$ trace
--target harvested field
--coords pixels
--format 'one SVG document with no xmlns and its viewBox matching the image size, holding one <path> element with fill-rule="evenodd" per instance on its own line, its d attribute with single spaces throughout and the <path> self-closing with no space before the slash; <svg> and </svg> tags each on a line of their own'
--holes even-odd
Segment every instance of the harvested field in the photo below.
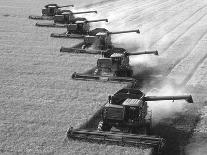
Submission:
<svg viewBox="0 0 207 155">
<path fill-rule="evenodd" d="M 83 41 L 78 39 L 64 39 L 50 38 L 50 33 L 57 32 L 64 32 L 66 29 L 50 28 L 39 28 L 34 26 L 37 21 L 28 19 L 29 15 L 39 15 L 42 7 L 51 1 L 14 0 L 0 1 L 0 122 L 0 153 L 5 154 L 141 154 L 150 154 L 152 149 L 146 149 L 94 144 L 76 141 L 67 141 L 66 134 L 69 127 L 96 127 L 98 117 L 94 117 L 107 100 L 107 96 L 126 86 L 126 84 L 116 84 L 88 81 L 74 81 L 70 78 L 73 72 L 85 72 L 95 66 L 98 55 L 64 54 L 59 52 L 61 46 L 71 47 Z M 168 144 L 163 154 L 206 154 L 207 143 L 206 139 L 207 111 L 206 105 L 207 101 L 207 54 L 206 50 L 207 30 L 207 2 L 200 0 L 145 0 L 110 0 L 101 0 L 87 1 L 81 0 L 59 1 L 55 0 L 54 3 L 63 4 L 75 4 L 75 10 L 98 10 L 98 15 L 86 15 L 88 19 L 108 18 L 110 23 L 95 23 L 92 27 L 103 26 L 112 31 L 134 29 L 140 28 L 141 35 L 134 34 L 118 35 L 111 36 L 113 43 L 134 52 L 145 50 L 159 50 L 159 56 L 134 56 L 130 58 L 135 73 L 139 76 L 153 75 L 158 77 L 150 80 L 143 79 L 137 86 L 146 93 L 154 88 L 165 90 L 167 95 L 175 95 L 181 93 L 191 93 L 194 99 L 195 104 L 185 104 L 179 109 L 168 111 L 172 113 L 154 124 L 153 133 L 166 138 Z M 177 102 L 164 104 L 164 108 L 176 106 Z M 159 112 L 159 106 L 155 110 Z"/>
</svg>

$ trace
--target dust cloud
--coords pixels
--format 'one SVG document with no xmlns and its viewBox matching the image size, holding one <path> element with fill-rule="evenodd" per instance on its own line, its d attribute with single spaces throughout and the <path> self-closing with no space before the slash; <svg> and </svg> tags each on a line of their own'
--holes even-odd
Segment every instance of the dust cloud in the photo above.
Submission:
<svg viewBox="0 0 207 155">
<path fill-rule="evenodd" d="M 173 101 L 169 100 L 165 100 L 161 101 L 156 101 L 148 102 L 149 110 L 153 111 L 152 112 L 153 125 L 159 122 L 164 119 L 169 118 L 174 118 L 176 117 L 176 113 L 184 112 L 185 110 L 185 105 L 187 104 L 185 100 L 179 100 Z M 177 88 L 171 83 L 165 83 L 158 89 L 152 89 L 148 94 L 147 92 L 146 96 L 171 96 L 182 95 L 186 95 L 185 90 L 181 88 Z"/>
</svg>

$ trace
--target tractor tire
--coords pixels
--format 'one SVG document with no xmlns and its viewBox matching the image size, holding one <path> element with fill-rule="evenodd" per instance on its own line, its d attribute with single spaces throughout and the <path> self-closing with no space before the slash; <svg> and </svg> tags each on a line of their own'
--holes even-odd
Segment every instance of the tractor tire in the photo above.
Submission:
<svg viewBox="0 0 207 155">
<path fill-rule="evenodd" d="M 151 124 L 149 123 L 147 123 L 145 127 L 145 134 L 150 135 L 151 133 Z"/>
<path fill-rule="evenodd" d="M 49 4 L 45 5 L 45 8 L 49 8 L 47 7 L 52 6 L 58 7 L 58 5 L 53 3 L 51 4 Z"/>
<path fill-rule="evenodd" d="M 127 76 L 130 77 L 132 77 L 133 73 L 133 70 L 128 70 L 127 72 Z"/>
<path fill-rule="evenodd" d="M 86 47 L 86 45 L 82 45 L 81 49 L 85 49 Z"/>
<path fill-rule="evenodd" d="M 99 132 L 100 131 L 110 131 L 112 127 L 111 126 L 107 124 L 102 121 L 100 121 L 97 128 Z"/>
</svg>

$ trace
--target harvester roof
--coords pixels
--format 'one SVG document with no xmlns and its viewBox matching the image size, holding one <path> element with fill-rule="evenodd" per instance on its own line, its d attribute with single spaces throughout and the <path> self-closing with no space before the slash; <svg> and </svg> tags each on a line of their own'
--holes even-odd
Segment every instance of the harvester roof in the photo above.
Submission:
<svg viewBox="0 0 207 155">
<path fill-rule="evenodd" d="M 124 105 L 137 106 L 141 103 L 141 99 L 144 95 L 144 93 L 137 89 L 127 88 L 125 88 L 120 90 L 111 97 L 112 101 L 111 103 L 117 105 L 122 105 L 120 104 Z"/>
<path fill-rule="evenodd" d="M 71 13 L 72 12 L 63 12 L 62 15 L 67 15 Z"/>
<path fill-rule="evenodd" d="M 135 107 L 140 106 L 143 101 L 138 99 L 127 99 L 121 104 L 124 106 L 131 106 Z"/>
<path fill-rule="evenodd" d="M 95 35 L 97 36 L 104 36 L 108 33 L 104 32 L 100 32 Z"/>
<path fill-rule="evenodd" d="M 82 24 L 86 22 L 87 21 L 82 20 L 84 21 L 81 21 L 79 20 L 74 23 L 78 24 Z"/>
<path fill-rule="evenodd" d="M 48 8 L 56 8 L 56 6 L 48 6 Z"/>
<path fill-rule="evenodd" d="M 138 89 L 128 88 L 124 88 L 120 90 L 114 94 L 114 96 L 121 95 L 119 96 L 124 95 L 130 95 L 128 96 L 132 95 L 137 97 L 135 98 L 140 98 L 145 95 L 145 94 Z"/>
<path fill-rule="evenodd" d="M 122 57 L 125 56 L 121 53 L 113 53 L 110 57 L 113 58 Z"/>
</svg>

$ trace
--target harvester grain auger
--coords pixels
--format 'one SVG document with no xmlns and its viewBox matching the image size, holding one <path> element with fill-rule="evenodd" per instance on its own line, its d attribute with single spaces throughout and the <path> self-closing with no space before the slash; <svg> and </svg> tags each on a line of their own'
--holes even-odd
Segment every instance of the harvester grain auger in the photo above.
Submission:
<svg viewBox="0 0 207 155">
<path fill-rule="evenodd" d="M 108 22 L 108 19 L 99 19 L 97 20 L 89 20 L 81 21 L 77 21 L 73 24 L 68 24 L 67 27 L 67 31 L 64 33 L 59 34 L 55 33 L 53 33 L 52 32 L 51 37 L 60 38 L 84 38 L 84 36 L 88 35 L 90 31 L 90 23 L 103 21 Z"/>
<path fill-rule="evenodd" d="M 79 45 L 76 47 L 69 48 L 65 47 L 61 47 L 60 52 L 77 53 L 81 53 L 96 54 L 100 54 L 106 50 L 108 49 L 112 49 L 113 47 L 111 40 L 111 35 L 115 34 L 128 33 L 134 32 L 139 33 L 141 32 L 137 29 L 138 30 L 119 31 L 115 32 L 110 32 L 107 30 L 103 28 L 98 28 L 89 32 L 89 35 L 85 36 L 84 38 L 84 42 Z M 88 49 L 89 48 L 91 49 Z"/>
<path fill-rule="evenodd" d="M 111 52 L 105 53 L 104 52 L 103 57 L 98 59 L 97 61 L 97 65 L 95 69 L 89 73 L 73 73 L 72 78 L 76 80 L 96 80 L 104 82 L 135 82 L 137 79 L 136 80 L 133 76 L 133 71 L 130 65 L 129 64 L 129 57 L 130 55 L 134 55 L 151 54 L 158 55 L 158 51 L 149 51 L 133 53 L 129 53 L 125 51 L 126 52 L 120 53 L 114 53 L 114 51 L 112 49 Z"/>
<path fill-rule="evenodd" d="M 73 129 L 72 127 L 68 130 L 67 135 L 69 139 L 103 143 L 119 145 L 133 146 L 137 147 L 144 146 L 148 147 L 153 148 L 156 153 L 160 153 L 165 145 L 165 140 L 160 137 L 155 135 L 151 135 L 152 119 L 152 113 L 148 109 L 147 101 L 170 100 L 181 100 L 185 99 L 188 103 L 193 103 L 192 95 L 174 96 L 145 96 L 144 93 L 137 89 L 125 88 L 120 90 L 112 96 L 109 96 L 108 101 L 101 110 L 101 117 L 96 129 Z"/>
<path fill-rule="evenodd" d="M 47 4 L 43 10 L 42 8 L 42 15 L 40 16 L 31 15 L 30 14 L 29 19 L 44 20 L 54 20 L 54 16 L 57 15 L 59 15 L 63 13 L 64 12 L 72 12 L 69 10 L 63 10 L 60 8 L 67 7 L 74 7 L 74 5 L 70 5 L 60 6 L 56 4 Z"/>
<path fill-rule="evenodd" d="M 36 26 L 43 27 L 55 27 L 62 28 L 67 27 L 68 24 L 75 23 L 77 21 L 84 21 L 87 19 L 85 18 L 76 17 L 73 15 L 80 14 L 93 13 L 97 13 L 97 11 L 86 11 L 82 12 L 63 12 L 63 13 L 59 15 L 55 15 L 54 18 L 54 22 L 46 23 L 36 23 Z"/>
</svg>

